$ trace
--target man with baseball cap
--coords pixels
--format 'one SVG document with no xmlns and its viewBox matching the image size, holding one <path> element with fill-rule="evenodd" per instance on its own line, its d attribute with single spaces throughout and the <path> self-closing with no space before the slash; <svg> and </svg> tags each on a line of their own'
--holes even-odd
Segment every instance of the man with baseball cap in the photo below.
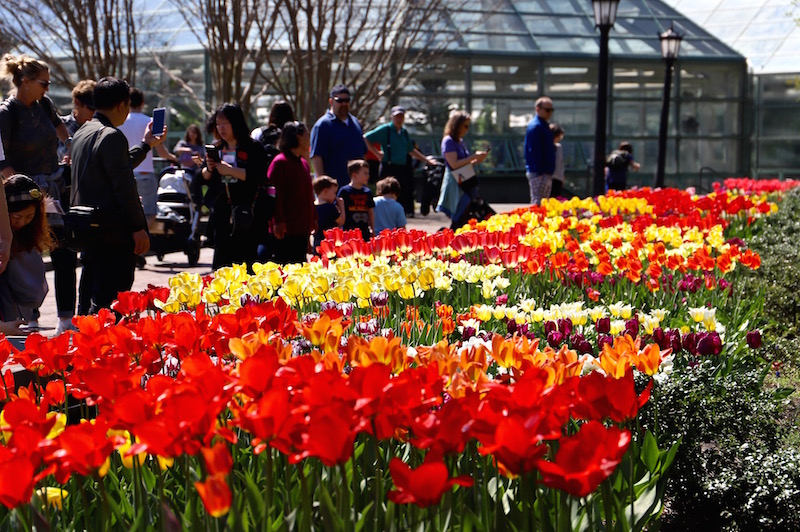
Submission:
<svg viewBox="0 0 800 532">
<path fill-rule="evenodd" d="M 310 145 L 310 154 L 313 167 L 316 176 L 328 175 L 336 179 L 340 187 L 347 185 L 351 181 L 347 169 L 348 161 L 362 159 L 366 152 L 367 148 L 360 123 L 350 112 L 351 95 L 349 89 L 344 85 L 340 84 L 333 87 L 330 92 L 329 99 L 330 109 L 321 117 L 317 121 L 311 130 Z"/>
<path fill-rule="evenodd" d="M 404 125 L 406 111 L 404 107 L 397 105 L 391 108 L 391 121 L 379 126 L 367 133 L 364 137 L 370 152 L 382 160 L 381 177 L 393 176 L 397 179 L 402 189 L 398 201 L 404 208 L 407 217 L 414 217 L 413 171 L 409 156 L 430 165 L 438 164 L 436 160 L 421 153 L 416 147 Z M 381 151 L 375 149 L 374 144 L 380 144 Z"/>
</svg>

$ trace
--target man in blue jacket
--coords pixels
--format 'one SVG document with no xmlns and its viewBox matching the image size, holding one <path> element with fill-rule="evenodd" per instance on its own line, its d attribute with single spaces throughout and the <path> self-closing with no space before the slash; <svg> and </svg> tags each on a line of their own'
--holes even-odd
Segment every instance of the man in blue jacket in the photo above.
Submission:
<svg viewBox="0 0 800 532">
<path fill-rule="evenodd" d="M 542 198 L 549 198 L 552 182 L 552 175 L 555 169 L 555 150 L 554 137 L 548 122 L 554 112 L 553 101 L 549 98 L 545 96 L 538 98 L 535 104 L 536 114 L 527 127 L 525 141 L 526 176 L 529 183 L 531 205 L 539 205 Z"/>
</svg>

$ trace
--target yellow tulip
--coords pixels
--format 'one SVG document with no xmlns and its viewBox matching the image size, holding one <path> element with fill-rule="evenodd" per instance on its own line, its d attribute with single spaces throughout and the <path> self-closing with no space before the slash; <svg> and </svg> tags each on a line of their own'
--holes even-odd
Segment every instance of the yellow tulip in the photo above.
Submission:
<svg viewBox="0 0 800 532">
<path fill-rule="evenodd" d="M 48 506 L 61 510 L 64 499 L 68 498 L 69 493 L 60 487 L 44 487 L 36 490 L 36 494 L 43 502 L 44 509 Z"/>
</svg>

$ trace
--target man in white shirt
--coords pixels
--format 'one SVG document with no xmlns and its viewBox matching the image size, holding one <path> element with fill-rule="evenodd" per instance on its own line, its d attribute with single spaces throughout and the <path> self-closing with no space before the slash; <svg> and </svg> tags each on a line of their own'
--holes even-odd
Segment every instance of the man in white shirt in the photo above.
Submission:
<svg viewBox="0 0 800 532">
<path fill-rule="evenodd" d="M 157 200 L 158 178 L 154 171 L 153 158 L 153 152 L 150 151 L 142 162 L 134 170 L 137 187 L 141 200 L 148 227 L 151 228 L 157 214 Z M 152 118 L 142 112 L 145 104 L 143 92 L 136 88 L 131 88 L 130 95 L 130 111 L 126 120 L 118 129 L 127 137 L 129 146 L 135 146 L 142 142 L 146 129 Z M 157 154 L 173 163 L 177 163 L 177 158 L 166 149 L 162 143 L 154 147 Z M 140 268 L 144 266 L 143 257 L 136 260 Z"/>
</svg>

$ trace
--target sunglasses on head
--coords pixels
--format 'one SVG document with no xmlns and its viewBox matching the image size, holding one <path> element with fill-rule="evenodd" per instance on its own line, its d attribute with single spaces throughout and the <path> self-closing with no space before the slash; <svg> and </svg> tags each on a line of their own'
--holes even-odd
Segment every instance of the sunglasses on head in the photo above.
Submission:
<svg viewBox="0 0 800 532">
<path fill-rule="evenodd" d="M 298 134 L 301 134 L 305 132 L 305 124 L 299 121 L 294 121 L 292 122 L 288 122 L 287 124 L 292 126 L 296 129 Z"/>
</svg>

